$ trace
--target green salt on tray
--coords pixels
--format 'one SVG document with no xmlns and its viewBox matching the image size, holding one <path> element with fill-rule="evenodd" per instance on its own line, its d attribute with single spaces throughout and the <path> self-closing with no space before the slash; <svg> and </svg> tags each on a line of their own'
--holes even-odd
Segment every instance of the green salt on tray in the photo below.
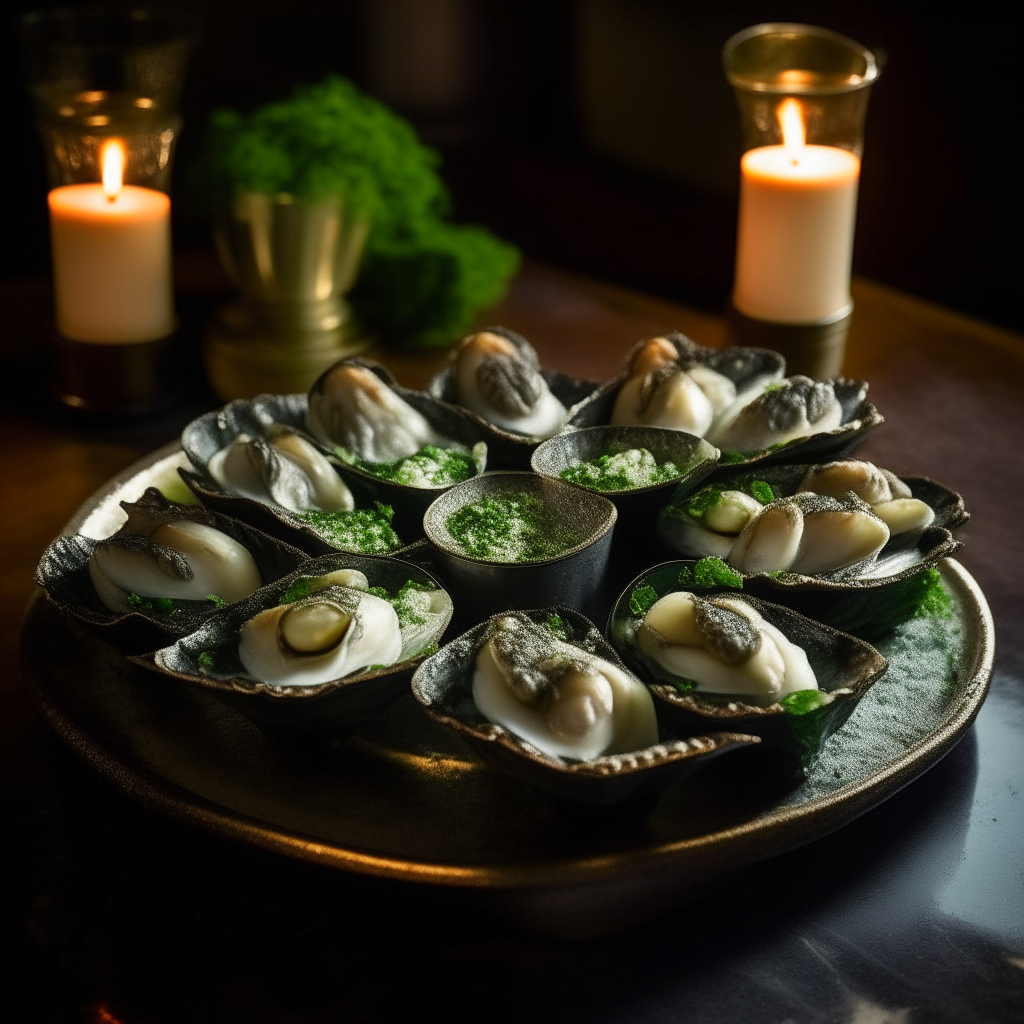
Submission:
<svg viewBox="0 0 1024 1024">
<path fill-rule="evenodd" d="M 392 527 L 393 510 L 390 506 L 377 502 L 374 508 L 345 511 L 309 511 L 297 514 L 297 518 L 306 523 L 329 543 L 340 550 L 363 554 L 387 554 L 402 547 L 403 543 Z"/>
<path fill-rule="evenodd" d="M 344 462 L 381 479 L 414 487 L 430 488 L 442 486 L 450 486 L 473 477 L 480 471 L 480 456 L 475 447 L 473 452 L 457 449 L 443 449 L 428 444 L 414 455 L 390 462 L 376 463 L 362 460 L 346 449 L 337 447 L 336 452 Z"/>
<path fill-rule="evenodd" d="M 566 516 L 531 494 L 511 492 L 467 504 L 450 515 L 445 525 L 453 540 L 471 557 L 506 563 L 530 562 L 553 558 L 574 547 L 584 539 L 585 533 L 578 526 L 566 521 Z"/>
<path fill-rule="evenodd" d="M 562 479 L 597 491 L 619 491 L 647 487 L 667 481 L 679 476 L 683 471 L 673 462 L 667 461 L 659 465 L 650 451 L 642 448 L 603 455 L 566 468 L 559 474 Z"/>
</svg>

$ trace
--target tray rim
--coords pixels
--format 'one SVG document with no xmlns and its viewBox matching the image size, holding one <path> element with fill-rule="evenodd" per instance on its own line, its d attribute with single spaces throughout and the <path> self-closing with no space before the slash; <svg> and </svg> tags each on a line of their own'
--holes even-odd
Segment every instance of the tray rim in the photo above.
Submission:
<svg viewBox="0 0 1024 1024">
<path fill-rule="evenodd" d="M 30 695 L 47 723 L 82 760 L 128 797 L 177 821 L 274 852 L 363 875 L 444 887 L 502 890 L 561 888 L 618 881 L 652 871 L 718 872 L 771 857 L 829 834 L 886 800 L 930 768 L 951 750 L 972 724 L 989 690 L 995 646 L 994 625 L 987 601 L 969 571 L 949 557 L 938 566 L 959 600 L 965 632 L 964 671 L 941 724 L 882 770 L 805 803 L 779 808 L 739 825 L 706 834 L 612 854 L 480 864 L 452 864 L 387 855 L 354 847 L 344 848 L 236 812 L 174 783 L 145 766 L 109 750 L 58 703 L 34 657 L 34 629 L 47 597 L 38 589 L 28 603 L 21 629 L 21 666 Z M 180 449 L 176 440 L 139 460 L 96 490 L 78 509 L 61 531 L 61 536 L 74 532 L 99 504 L 131 478 Z"/>
</svg>

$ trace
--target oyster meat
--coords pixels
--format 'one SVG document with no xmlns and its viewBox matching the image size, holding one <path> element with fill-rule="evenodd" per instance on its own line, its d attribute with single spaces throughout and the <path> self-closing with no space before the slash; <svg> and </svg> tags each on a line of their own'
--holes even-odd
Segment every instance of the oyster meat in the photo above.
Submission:
<svg viewBox="0 0 1024 1024">
<path fill-rule="evenodd" d="M 765 705 L 776 702 L 788 694 L 800 690 L 818 689 L 817 681 L 804 650 L 792 642 L 776 627 L 766 621 L 752 605 L 736 597 L 703 598 L 687 592 L 673 592 L 659 599 L 648 611 L 638 630 L 637 642 L 645 656 L 672 675 L 693 682 L 697 691 L 742 696 L 750 702 Z"/>
<path fill-rule="evenodd" d="M 488 637 L 476 657 L 472 688 L 474 702 L 487 719 L 504 727 L 550 756 L 586 761 L 608 754 L 631 752 L 658 743 L 658 730 L 652 697 L 644 685 L 627 671 L 556 637 L 551 631 L 519 615 L 507 614 L 493 621 Z"/>
<path fill-rule="evenodd" d="M 397 612 L 389 602 L 367 591 L 367 577 L 356 570 L 341 570 L 315 579 L 304 598 L 262 611 L 242 625 L 239 634 L 238 656 L 248 673 L 260 681 L 279 686 L 303 686 L 318 685 L 347 676 L 373 666 L 388 666 L 399 660 L 403 647 Z"/>
<path fill-rule="evenodd" d="M 371 370 L 359 365 L 343 361 L 330 369 L 315 382 L 309 393 L 307 420 L 310 431 L 318 440 L 331 447 L 342 447 L 366 462 L 385 463 L 414 456 L 428 445 L 443 448 L 460 447 L 436 432 L 424 416 L 406 402 Z"/>
<path fill-rule="evenodd" d="M 210 458 L 207 469 L 216 482 L 227 491 L 265 503 L 276 504 L 296 513 L 314 510 L 325 511 L 348 511 L 354 508 L 354 499 L 347 486 L 325 457 L 307 440 L 294 431 L 282 426 L 274 426 L 265 438 L 253 437 L 243 433 Z"/>
<path fill-rule="evenodd" d="M 935 512 L 927 503 L 913 497 L 909 487 L 893 473 L 862 460 L 841 460 L 813 467 L 807 474 L 798 489 L 798 493 L 810 492 L 840 499 L 845 497 L 851 492 L 871 507 L 871 511 L 885 523 L 893 536 L 911 532 L 921 532 L 935 520 Z"/>
<path fill-rule="evenodd" d="M 462 340 L 453 354 L 457 402 L 496 426 L 515 433 L 542 438 L 551 437 L 563 427 L 568 417 L 568 410 L 551 392 L 539 369 L 539 360 L 533 347 L 519 335 L 501 328 L 494 328 L 468 335 Z"/>
<path fill-rule="evenodd" d="M 813 434 L 829 431 L 841 426 L 843 410 L 831 381 L 816 381 L 800 374 L 766 387 L 755 398 L 736 403 L 719 419 L 708 433 L 707 439 L 720 448 L 745 453 L 753 452 Z"/>
<path fill-rule="evenodd" d="M 130 594 L 143 598 L 202 601 L 213 595 L 228 603 L 239 601 L 262 586 L 259 570 L 252 555 L 242 544 L 211 526 L 137 506 L 126 506 L 128 520 L 118 533 L 96 544 L 89 561 L 89 573 L 97 593 L 104 605 L 116 613 L 133 611 Z"/>
</svg>

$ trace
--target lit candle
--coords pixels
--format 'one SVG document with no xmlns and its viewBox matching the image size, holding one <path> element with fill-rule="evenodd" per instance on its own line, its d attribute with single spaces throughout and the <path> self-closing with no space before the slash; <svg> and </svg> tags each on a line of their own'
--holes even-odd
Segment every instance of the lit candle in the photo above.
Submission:
<svg viewBox="0 0 1024 1024">
<path fill-rule="evenodd" d="M 124 147 L 117 139 L 105 143 L 101 157 L 104 183 L 68 185 L 53 189 L 49 194 L 50 218 L 58 333 L 74 341 L 104 344 L 118 344 L 151 341 L 171 335 L 175 327 L 172 294 L 170 247 L 170 200 L 164 193 L 151 189 L 123 185 Z"/>
<path fill-rule="evenodd" d="M 784 144 L 751 149 L 742 156 L 737 260 L 733 302 L 738 311 L 752 318 L 779 323 L 814 323 L 850 310 L 850 275 L 860 160 L 855 154 L 837 147 L 805 144 L 804 123 L 799 102 L 789 97 L 778 108 Z"/>
</svg>

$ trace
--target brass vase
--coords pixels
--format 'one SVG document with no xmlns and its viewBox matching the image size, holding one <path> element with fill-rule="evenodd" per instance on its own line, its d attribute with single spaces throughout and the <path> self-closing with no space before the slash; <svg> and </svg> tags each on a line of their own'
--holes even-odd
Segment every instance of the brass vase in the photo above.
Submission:
<svg viewBox="0 0 1024 1024">
<path fill-rule="evenodd" d="M 222 308 L 208 327 L 204 355 L 208 377 L 219 396 L 226 400 L 250 397 L 259 393 L 293 393 L 306 391 L 323 370 L 337 360 L 365 349 L 369 344 L 344 296 L 354 283 L 370 226 L 367 218 L 349 212 L 339 196 L 305 204 L 286 194 L 240 193 L 231 211 L 215 221 L 214 238 L 224 268 L 243 295 Z"/>
</svg>

